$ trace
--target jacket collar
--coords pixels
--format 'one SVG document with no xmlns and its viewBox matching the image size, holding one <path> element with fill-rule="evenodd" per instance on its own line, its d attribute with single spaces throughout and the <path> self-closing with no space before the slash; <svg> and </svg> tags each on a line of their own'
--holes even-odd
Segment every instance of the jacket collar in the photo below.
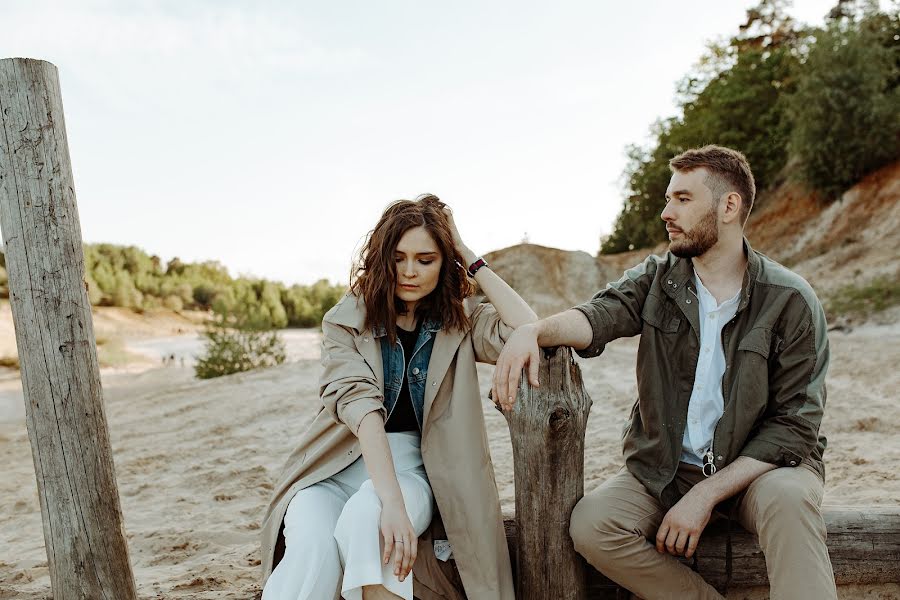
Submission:
<svg viewBox="0 0 900 600">
<path fill-rule="evenodd" d="M 422 324 L 422 330 L 427 331 L 433 334 L 441 329 L 441 322 L 427 317 Z M 386 328 L 382 325 L 376 325 L 373 329 L 373 336 L 377 338 L 384 337 L 386 334 Z"/>
<path fill-rule="evenodd" d="M 362 299 L 349 292 L 347 292 L 329 312 L 325 318 L 338 325 L 345 326 L 360 332 L 364 329 L 366 312 L 365 305 Z"/>
<path fill-rule="evenodd" d="M 746 237 L 744 237 L 743 242 L 745 255 L 748 260 L 748 265 L 744 277 L 741 293 L 741 297 L 737 311 L 740 312 L 746 307 L 749 302 L 751 293 L 756 282 L 760 278 L 761 260 L 758 253 L 752 249 Z"/>
<path fill-rule="evenodd" d="M 672 265 L 663 277 L 663 285 L 671 293 L 675 290 L 694 289 L 693 278 L 693 264 L 691 259 L 681 258 L 676 257 Z M 744 236 L 743 241 L 744 253 L 748 261 L 740 294 L 740 299 L 737 312 L 741 312 L 749 302 L 752 290 L 760 274 L 761 261 L 757 252 L 753 250 L 748 240 Z"/>
<path fill-rule="evenodd" d="M 335 306 L 332 310 L 329 320 L 334 323 L 352 328 L 358 332 L 362 332 L 365 324 L 366 312 L 365 302 L 360 297 L 348 292 Z M 423 321 L 422 326 L 423 330 L 428 331 L 433 334 L 441 329 L 441 321 L 429 318 Z M 376 325 L 372 331 L 372 336 L 378 338 L 386 335 L 386 328 L 382 325 Z"/>
<path fill-rule="evenodd" d="M 428 430 L 431 407 L 461 343 L 468 331 L 442 331 L 439 323 L 427 319 L 422 325 L 436 335 L 426 378 L 426 388 L 424 400 L 423 434 Z M 363 331 L 365 320 L 365 303 L 360 298 L 348 292 L 329 312 L 325 317 L 331 322 L 354 329 L 358 336 L 364 337 L 368 335 Z M 383 394 L 383 371 L 380 344 L 359 344 L 360 352 L 375 374 Z M 384 328 L 380 326 L 380 335 L 385 335 Z M 377 336 L 376 330 L 371 335 Z"/>
</svg>

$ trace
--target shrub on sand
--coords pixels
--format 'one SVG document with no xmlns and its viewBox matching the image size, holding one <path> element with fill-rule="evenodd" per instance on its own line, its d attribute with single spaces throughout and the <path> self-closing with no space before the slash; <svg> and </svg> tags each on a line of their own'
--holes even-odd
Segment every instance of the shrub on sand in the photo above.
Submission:
<svg viewBox="0 0 900 600">
<path fill-rule="evenodd" d="M 286 350 L 285 345 L 278 331 L 271 329 L 269 325 L 251 317 L 249 311 L 238 308 L 238 312 L 227 312 L 222 309 L 216 310 L 213 318 L 206 326 L 202 334 L 206 341 L 204 354 L 198 357 L 195 367 L 195 375 L 201 380 L 281 364 L 286 360 Z"/>
</svg>

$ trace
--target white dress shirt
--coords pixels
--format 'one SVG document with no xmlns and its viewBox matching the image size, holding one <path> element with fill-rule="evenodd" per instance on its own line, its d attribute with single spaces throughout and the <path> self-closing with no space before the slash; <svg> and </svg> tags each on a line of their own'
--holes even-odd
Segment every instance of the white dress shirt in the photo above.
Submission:
<svg viewBox="0 0 900 600">
<path fill-rule="evenodd" d="M 698 292 L 698 304 L 700 323 L 700 352 L 695 374 L 694 386 L 689 402 L 686 427 L 683 438 L 681 461 L 699 466 L 703 466 L 703 456 L 711 446 L 715 428 L 724 410 L 724 401 L 722 391 L 722 380 L 726 365 L 721 335 L 723 328 L 735 315 L 739 301 L 740 291 L 730 299 L 718 305 L 715 298 L 703 285 L 695 271 L 694 278 Z"/>
</svg>

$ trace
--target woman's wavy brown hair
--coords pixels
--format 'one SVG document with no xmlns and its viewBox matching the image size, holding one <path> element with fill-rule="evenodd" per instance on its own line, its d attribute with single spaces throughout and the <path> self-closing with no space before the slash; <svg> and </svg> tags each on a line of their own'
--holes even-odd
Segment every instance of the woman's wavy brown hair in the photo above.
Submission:
<svg viewBox="0 0 900 600">
<path fill-rule="evenodd" d="M 418 320 L 430 318 L 440 322 L 443 330 L 465 330 L 469 325 L 462 301 L 474 291 L 462 265 L 463 259 L 455 248 L 448 219 L 442 210 L 447 206 L 432 194 L 424 194 L 413 200 L 398 200 L 388 206 L 373 230 L 369 232 L 355 264 L 350 288 L 353 293 L 363 298 L 366 308 L 365 328 L 384 326 L 392 344 L 397 340 L 396 323 L 398 315 L 405 314 L 406 304 L 396 297 L 397 275 L 395 252 L 401 238 L 409 229 L 423 226 L 434 240 L 442 257 L 442 263 L 437 288 L 417 303 L 416 314 Z"/>
</svg>

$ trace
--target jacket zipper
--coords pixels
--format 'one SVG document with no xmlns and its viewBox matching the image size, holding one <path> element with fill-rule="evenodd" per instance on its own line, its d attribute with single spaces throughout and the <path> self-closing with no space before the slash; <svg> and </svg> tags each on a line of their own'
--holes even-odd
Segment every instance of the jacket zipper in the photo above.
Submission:
<svg viewBox="0 0 900 600">
<path fill-rule="evenodd" d="M 709 477 L 715 474 L 717 470 L 717 468 L 714 463 L 715 460 L 714 447 L 715 438 L 718 426 L 721 420 L 721 416 L 715 426 L 712 440 L 709 448 L 704 456 L 703 474 L 707 477 Z M 725 375 L 723 374 L 722 382 L 721 382 L 723 401 L 723 415 L 724 417 L 725 405 Z M 738 314 L 735 314 L 725 325 L 723 328 L 722 334 L 724 334 L 725 330 L 736 318 Z M 724 340 L 722 340 L 723 350 L 725 345 Z M 707 473 L 707 465 L 709 468 L 709 473 Z"/>
<path fill-rule="evenodd" d="M 714 429 L 713 438 L 708 449 L 704 454 L 703 459 L 702 472 L 705 477 L 709 477 L 715 474 L 717 469 L 714 462 L 715 460 L 714 447 L 715 435 L 718 425 L 718 420 Z M 687 288 L 695 297 L 699 308 L 700 302 L 699 296 L 695 290 L 688 284 Z M 697 341 L 702 345 L 702 340 Z"/>
</svg>

